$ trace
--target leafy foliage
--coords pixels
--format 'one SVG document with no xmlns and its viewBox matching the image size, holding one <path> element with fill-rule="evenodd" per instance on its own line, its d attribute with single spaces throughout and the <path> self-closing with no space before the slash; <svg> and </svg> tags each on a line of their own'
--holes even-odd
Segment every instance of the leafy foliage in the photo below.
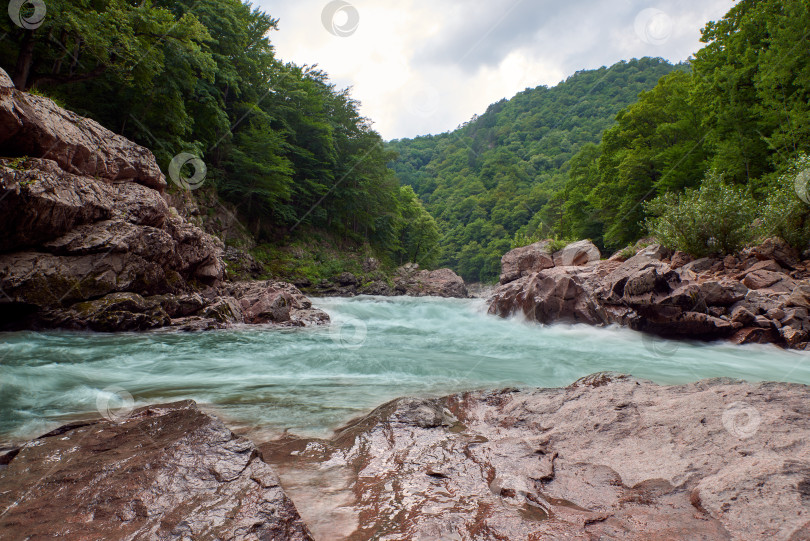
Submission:
<svg viewBox="0 0 810 541">
<path fill-rule="evenodd" d="M 769 199 L 774 218 L 779 212 L 792 212 L 791 224 L 804 227 L 807 209 L 792 200 L 785 181 L 780 185 L 777 179 L 801 153 L 809 152 L 808 105 L 810 91 L 810 6 L 805 2 L 793 2 L 740 0 L 721 21 L 708 23 L 703 34 L 704 47 L 694 55 L 691 74 L 676 72 L 662 79 L 656 87 L 617 115 L 617 125 L 606 132 L 598 148 L 584 148 L 572 162 L 584 164 L 578 168 L 572 167 L 564 190 L 557 194 L 565 210 L 554 228 L 566 233 L 589 234 L 605 247 L 616 250 L 644 234 L 643 225 L 652 207 L 660 211 L 660 205 L 645 206 L 643 202 L 700 186 L 705 171 L 720 171 L 729 183 L 745 186 L 758 202 L 769 198 L 769 194 L 781 194 L 780 202 Z M 805 248 L 808 242 L 788 228 L 777 228 L 796 245 Z"/>
<path fill-rule="evenodd" d="M 370 243 L 391 260 L 415 257 L 427 264 L 435 247 L 436 229 L 418 201 L 403 195 L 394 173 L 386 166 L 394 157 L 368 122 L 358 114 L 358 105 L 345 90 L 336 89 L 325 73 L 315 68 L 285 63 L 277 59 L 268 35 L 277 28 L 277 19 L 238 0 L 49 0 L 46 22 L 36 30 L 22 30 L 3 17 L 0 29 L 7 37 L 0 42 L 0 63 L 13 77 L 19 88 L 41 92 L 56 98 L 69 107 L 152 149 L 164 171 L 175 154 L 187 151 L 202 158 L 220 195 L 234 204 L 259 241 L 290 242 L 290 237 L 319 229 L 357 244 Z"/>
<path fill-rule="evenodd" d="M 810 186 L 810 157 L 802 154 L 791 166 L 789 170 L 775 179 L 769 188 L 767 197 L 761 211 L 761 237 L 779 236 L 792 245 L 804 249 L 810 248 L 810 198 L 808 198 Z"/>
<path fill-rule="evenodd" d="M 617 113 L 637 98 L 639 92 L 653 88 L 659 78 L 677 69 L 663 60 L 646 58 L 617 64 L 610 68 L 579 72 L 556 87 L 528 89 L 509 100 L 503 100 L 490 106 L 485 113 L 451 133 L 394 141 L 389 146 L 401 156 L 392 165 L 403 183 L 413 187 L 442 230 L 440 264 L 452 267 L 469 281 L 492 281 L 499 275 L 501 258 L 518 236 L 544 238 L 551 236 L 550 225 L 558 221 L 564 200 L 551 200 L 565 184 L 569 169 L 581 176 L 591 165 L 590 158 L 571 159 L 581 150 L 595 157 L 602 132 L 613 124 Z M 576 225 L 564 231 L 555 231 L 567 237 L 588 237 L 599 232 L 592 227 Z M 590 209 L 580 206 L 577 212 L 588 213 Z"/>
<path fill-rule="evenodd" d="M 672 249 L 679 249 L 698 257 L 733 253 L 755 239 L 755 230 L 752 226 L 757 214 L 757 205 L 746 189 L 724 183 L 720 176 L 712 174 L 706 178 L 698 189 L 688 189 L 680 195 L 670 192 L 645 204 L 645 209 L 653 218 L 648 219 L 648 230 L 665 246 Z"/>
<path fill-rule="evenodd" d="M 446 233 L 442 262 L 462 271 L 465 278 L 486 280 L 495 277 L 495 262 L 509 247 L 531 238 L 590 238 L 604 250 L 618 250 L 645 236 L 647 224 L 674 246 L 701 254 L 732 250 L 751 237 L 751 205 L 761 206 L 759 221 L 801 249 L 808 248 L 810 208 L 791 194 L 790 175 L 783 176 L 799 156 L 810 150 L 810 3 L 777 0 L 739 0 L 722 20 L 706 24 L 702 39 L 704 46 L 689 63 L 674 68 L 658 60 L 642 59 L 594 72 L 581 72 L 555 88 L 530 90 L 491 106 L 486 113 L 451 134 L 393 142 L 402 157 L 393 166 L 404 182 L 413 186 Z M 713 171 L 721 172 L 726 184 L 718 183 Z M 716 224 L 705 222 L 708 215 L 721 222 Z M 731 228 L 742 227 L 739 237 Z"/>
</svg>

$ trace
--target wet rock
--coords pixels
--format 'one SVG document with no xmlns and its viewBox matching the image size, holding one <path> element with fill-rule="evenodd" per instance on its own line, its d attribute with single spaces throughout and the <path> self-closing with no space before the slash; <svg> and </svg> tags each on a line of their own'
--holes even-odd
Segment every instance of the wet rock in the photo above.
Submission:
<svg viewBox="0 0 810 541">
<path fill-rule="evenodd" d="M 394 279 L 395 289 L 402 294 L 412 296 L 434 296 L 450 298 L 467 298 L 468 294 L 463 279 L 450 269 L 440 269 L 432 271 L 418 270 L 418 265 L 414 266 L 404 266 L 397 269 Z"/>
<path fill-rule="evenodd" d="M 664 254 L 658 245 L 651 245 L 625 261 L 614 259 L 582 267 L 556 267 L 533 273 L 498 287 L 490 299 L 489 313 L 507 317 L 518 312 L 539 323 L 578 322 L 596 325 L 616 324 L 673 338 L 729 339 L 736 341 L 770 341 L 784 347 L 801 347 L 806 341 L 805 333 L 810 332 L 810 320 L 807 315 L 810 304 L 810 284 L 797 273 L 789 276 L 775 259 L 759 259 L 745 254 L 722 261 L 706 258 L 675 268 L 665 260 L 658 259 Z M 788 321 L 792 331 L 781 332 L 790 307 L 800 307 L 804 311 L 792 313 Z M 679 254 L 675 253 L 671 259 L 680 265 Z M 754 332 L 752 328 L 768 329 L 768 332 Z M 763 250 L 769 255 L 774 256 L 773 250 Z"/>
<path fill-rule="evenodd" d="M 235 298 L 226 296 L 227 297 L 217 297 L 207 304 L 200 312 L 201 317 L 213 320 L 225 324 L 232 324 L 241 323 L 245 321 L 240 303 Z"/>
<path fill-rule="evenodd" d="M 132 293 L 115 293 L 96 300 L 83 302 L 75 304 L 67 311 L 55 311 L 50 322 L 54 327 L 81 329 L 87 329 L 99 332 L 141 331 L 166 326 L 171 323 L 171 318 L 159 304 L 151 302 L 139 295 Z"/>
<path fill-rule="evenodd" d="M 254 324 L 265 324 L 269 323 L 299 326 L 309 324 L 321 324 L 328 323 L 329 319 L 328 315 L 321 311 L 313 308 L 310 300 L 301 293 L 295 286 L 283 282 L 265 281 L 239 282 L 227 284 L 220 289 L 220 293 L 236 298 L 241 308 L 245 323 Z"/>
<path fill-rule="evenodd" d="M 782 326 L 779 331 L 780 334 L 790 348 L 797 348 L 802 343 L 807 341 L 810 336 L 810 333 L 802 329 L 791 326 Z"/>
<path fill-rule="evenodd" d="M 754 321 L 757 316 L 749 310 L 744 306 L 737 306 L 733 311 L 731 317 L 731 321 L 740 323 L 744 325 L 748 325 L 754 322 Z"/>
<path fill-rule="evenodd" d="M 0 469 L 0 508 L 6 511 L 0 516 L 0 537 L 6 539 L 59 538 L 84 539 L 312 539 L 294 505 L 281 488 L 276 475 L 252 443 L 231 433 L 220 421 L 200 412 L 192 401 L 143 407 L 119 419 L 112 413 L 112 420 L 90 420 L 67 425 L 24 445 Z"/>
<path fill-rule="evenodd" d="M 531 319 L 541 323 L 563 322 L 597 324 L 606 323 L 607 317 L 596 300 L 593 291 L 585 280 L 565 268 L 554 268 L 545 270 L 507 285 L 498 289 L 490 304 L 489 312 L 505 317 L 519 311 Z"/>
<path fill-rule="evenodd" d="M 810 521 L 805 485 L 810 485 L 810 428 L 807 387 L 800 385 L 709 380 L 683 386 L 664 387 L 622 376 L 598 373 L 563 389 L 466 393 L 432 401 L 394 401 L 349 424 L 329 440 L 284 440 L 260 446 L 317 538 L 460 539 L 786 539 L 799 535 Z M 430 422 L 419 424 L 409 412 L 422 410 Z"/>
<path fill-rule="evenodd" d="M 501 261 L 502 269 L 500 280 L 500 284 L 507 284 L 529 274 L 551 268 L 555 265 L 552 253 L 549 247 L 551 241 L 543 241 L 526 246 L 514 249 L 503 256 Z"/>
<path fill-rule="evenodd" d="M 358 293 L 364 295 L 395 296 L 395 289 L 390 284 L 383 280 L 375 280 L 362 284 L 358 289 Z"/>
<path fill-rule="evenodd" d="M 771 328 L 755 327 L 746 327 L 734 333 L 731 338 L 731 342 L 738 345 L 753 344 L 768 344 L 777 341 L 778 335 Z"/>
</svg>

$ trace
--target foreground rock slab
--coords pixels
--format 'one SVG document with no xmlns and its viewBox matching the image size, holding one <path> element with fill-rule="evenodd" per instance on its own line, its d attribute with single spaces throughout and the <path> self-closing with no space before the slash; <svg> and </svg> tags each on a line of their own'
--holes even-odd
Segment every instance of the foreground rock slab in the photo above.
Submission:
<svg viewBox="0 0 810 541">
<path fill-rule="evenodd" d="M 279 486 L 278 478 L 250 441 L 236 436 L 219 421 L 199 411 L 192 401 L 144 407 L 120 422 L 105 420 L 80 422 L 62 427 L 0 457 L 0 539 L 31 539 L 58 538 L 78 540 L 120 539 L 220 539 L 303 540 L 311 538 L 294 505 Z"/>
<path fill-rule="evenodd" d="M 275 465 L 283 484 L 317 539 L 476 539 L 610 539 L 655 540 L 688 539 L 797 540 L 810 538 L 810 387 L 778 383 L 749 384 L 730 380 L 709 380 L 682 386 L 661 386 L 619 375 L 596 374 L 563 389 L 466 393 L 435 400 L 401 399 L 385 405 L 338 432 L 332 440 L 285 439 L 260 446 L 267 461 Z"/>
</svg>

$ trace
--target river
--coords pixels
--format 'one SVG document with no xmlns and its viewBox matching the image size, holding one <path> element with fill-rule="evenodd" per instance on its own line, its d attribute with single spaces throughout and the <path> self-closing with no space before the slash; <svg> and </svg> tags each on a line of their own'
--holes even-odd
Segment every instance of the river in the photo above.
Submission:
<svg viewBox="0 0 810 541">
<path fill-rule="evenodd" d="M 810 354 L 785 351 L 772 346 L 736 346 L 725 343 L 704 344 L 653 339 L 626 329 L 558 325 L 550 327 L 487 316 L 483 300 L 361 297 L 349 299 L 316 299 L 314 303 L 332 316 L 333 324 L 328 328 L 274 329 L 245 328 L 202 333 L 161 332 L 114 334 L 59 332 L 0 333 L 0 441 L 29 438 L 83 415 L 125 415 L 131 406 L 193 398 L 206 410 L 216 413 L 234 429 L 275 434 L 286 429 L 299 435 L 324 436 L 340 424 L 395 397 L 410 395 L 429 396 L 482 388 L 566 386 L 580 377 L 599 371 L 617 371 L 668 385 L 721 376 L 751 380 L 789 381 L 810 384 Z"/>
</svg>

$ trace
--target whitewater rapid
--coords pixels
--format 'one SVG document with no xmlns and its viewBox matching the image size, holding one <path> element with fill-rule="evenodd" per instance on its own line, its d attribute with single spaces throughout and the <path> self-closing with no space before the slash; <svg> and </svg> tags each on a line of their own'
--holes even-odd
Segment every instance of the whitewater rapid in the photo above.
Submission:
<svg viewBox="0 0 810 541">
<path fill-rule="evenodd" d="M 780 350 L 772 346 L 736 346 L 725 343 L 706 344 L 668 341 L 650 338 L 626 329 L 560 325 L 548 327 L 486 315 L 483 300 L 361 297 L 349 299 L 315 299 L 315 304 L 329 313 L 334 323 L 330 327 L 293 329 L 246 328 L 200 333 L 165 332 L 110 334 L 62 332 L 0 333 L 0 440 L 29 438 L 83 415 L 126 413 L 127 407 L 191 398 L 224 419 L 233 428 L 277 434 L 285 429 L 300 435 L 322 436 L 354 417 L 398 396 L 436 396 L 472 389 L 514 387 L 559 387 L 598 371 L 617 371 L 664 384 L 684 383 L 712 377 L 732 377 L 751 381 L 772 380 L 810 384 L 810 354 Z"/>
</svg>

